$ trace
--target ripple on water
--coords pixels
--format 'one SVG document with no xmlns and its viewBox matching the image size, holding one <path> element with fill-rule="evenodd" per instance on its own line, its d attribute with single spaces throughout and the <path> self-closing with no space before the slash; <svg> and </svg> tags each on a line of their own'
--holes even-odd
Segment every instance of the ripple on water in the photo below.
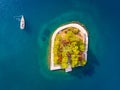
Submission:
<svg viewBox="0 0 120 90">
<path fill-rule="evenodd" d="M 70 11 L 72 12 L 64 13 L 43 26 L 41 30 L 41 34 L 40 36 L 39 43 L 42 43 L 42 47 L 41 49 L 42 55 L 40 55 L 40 59 L 41 58 L 39 62 L 40 68 L 40 72 L 43 76 L 44 77 L 50 79 L 55 79 L 59 80 L 57 79 L 64 80 L 71 80 L 75 78 L 73 77 L 79 77 L 80 79 L 81 75 L 80 74 L 76 76 L 76 72 L 80 72 L 79 71 L 89 76 L 93 75 L 94 73 L 94 72 L 96 65 L 91 65 L 90 67 L 90 63 L 92 62 L 96 62 L 98 66 L 99 64 L 97 63 L 99 63 L 96 57 L 97 56 L 93 54 L 95 53 L 97 48 L 96 46 L 98 46 L 99 36 L 98 29 L 94 19 L 93 20 L 94 16 L 93 16 L 88 12 L 89 13 L 85 12 L 78 12 Z M 88 59 L 88 67 L 87 64 L 85 70 L 84 68 L 80 68 L 80 67 L 74 70 L 76 71 L 69 73 L 65 73 L 65 72 L 60 70 L 56 71 L 50 71 L 49 68 L 48 57 L 49 53 L 50 41 L 52 34 L 55 30 L 57 28 L 62 25 L 73 21 L 76 21 L 81 23 L 84 24 L 88 31 L 89 35 L 89 50 L 91 51 L 87 53 L 91 55 L 92 55 L 92 59 L 93 59 L 95 60 L 90 60 L 89 62 L 89 60 L 91 56 L 87 55 L 89 56 Z M 88 72 L 89 69 L 92 72 Z"/>
</svg>

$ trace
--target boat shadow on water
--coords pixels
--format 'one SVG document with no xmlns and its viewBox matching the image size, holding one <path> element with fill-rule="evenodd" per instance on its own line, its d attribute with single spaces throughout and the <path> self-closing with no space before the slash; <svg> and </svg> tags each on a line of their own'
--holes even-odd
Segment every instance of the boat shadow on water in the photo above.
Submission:
<svg viewBox="0 0 120 90">
<path fill-rule="evenodd" d="M 28 33 L 32 33 L 31 26 L 30 28 L 31 24 L 31 23 L 26 20 L 25 23 L 25 27 L 24 31 Z"/>
<path fill-rule="evenodd" d="M 97 58 L 90 49 L 89 51 L 88 49 L 88 53 L 87 64 L 83 67 L 78 67 L 74 68 L 72 72 L 68 73 L 72 75 L 72 76 L 76 76 L 78 78 L 82 78 L 87 76 L 91 77 L 95 72 L 96 65 L 97 66 L 101 65 L 100 64 L 97 59 Z"/>
</svg>

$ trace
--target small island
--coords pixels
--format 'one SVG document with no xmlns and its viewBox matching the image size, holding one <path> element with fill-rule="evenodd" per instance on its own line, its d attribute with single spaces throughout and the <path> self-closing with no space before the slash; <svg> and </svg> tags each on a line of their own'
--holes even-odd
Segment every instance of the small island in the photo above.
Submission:
<svg viewBox="0 0 120 90">
<path fill-rule="evenodd" d="M 86 65 L 87 61 L 87 57 L 88 43 L 88 34 L 86 30 L 82 24 L 78 23 L 72 23 L 74 22 L 67 24 L 60 27 L 56 29 L 52 36 L 51 40 L 50 55 L 50 70 L 66 69 L 65 70 L 65 72 L 69 72 L 73 70 L 71 69 L 79 66 L 83 66 Z"/>
</svg>

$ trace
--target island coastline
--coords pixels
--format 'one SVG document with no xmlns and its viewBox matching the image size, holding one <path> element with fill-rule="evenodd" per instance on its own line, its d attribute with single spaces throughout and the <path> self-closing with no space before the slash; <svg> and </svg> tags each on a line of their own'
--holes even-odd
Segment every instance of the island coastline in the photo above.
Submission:
<svg viewBox="0 0 120 90">
<path fill-rule="evenodd" d="M 85 60 L 87 60 L 87 56 L 88 46 L 88 33 L 85 28 L 84 25 L 83 25 L 79 23 L 74 22 L 67 24 L 63 25 L 56 29 L 51 38 L 50 44 L 51 42 L 50 47 L 50 70 L 56 70 L 61 69 L 61 66 L 59 65 L 54 65 L 54 54 L 53 53 L 54 41 L 57 34 L 64 29 L 69 27 L 73 27 L 77 28 L 81 31 L 84 36 L 85 44 L 86 44 L 85 47 L 86 45 L 85 49 L 86 48 L 84 52 Z M 81 66 L 80 64 L 79 66 Z"/>
</svg>

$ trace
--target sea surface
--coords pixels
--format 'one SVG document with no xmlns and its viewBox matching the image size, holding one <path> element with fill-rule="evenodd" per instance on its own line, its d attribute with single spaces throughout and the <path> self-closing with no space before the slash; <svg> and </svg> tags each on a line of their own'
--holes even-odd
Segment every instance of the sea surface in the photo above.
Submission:
<svg viewBox="0 0 120 90">
<path fill-rule="evenodd" d="M 0 90 L 120 90 L 120 32 L 120 0 L 0 0 Z M 52 35 L 56 28 L 67 23 L 71 22 L 76 21 L 84 24 L 89 34 L 89 38 L 88 61 L 86 67 L 80 67 L 73 69 L 73 71 L 69 73 L 65 73 L 65 72 L 61 70 L 57 71 L 49 71 L 49 60 L 50 40 Z M 26 25 L 25 30 L 21 31 L 19 27 L 20 21 L 20 15 L 24 15 L 26 21 Z"/>
</svg>

